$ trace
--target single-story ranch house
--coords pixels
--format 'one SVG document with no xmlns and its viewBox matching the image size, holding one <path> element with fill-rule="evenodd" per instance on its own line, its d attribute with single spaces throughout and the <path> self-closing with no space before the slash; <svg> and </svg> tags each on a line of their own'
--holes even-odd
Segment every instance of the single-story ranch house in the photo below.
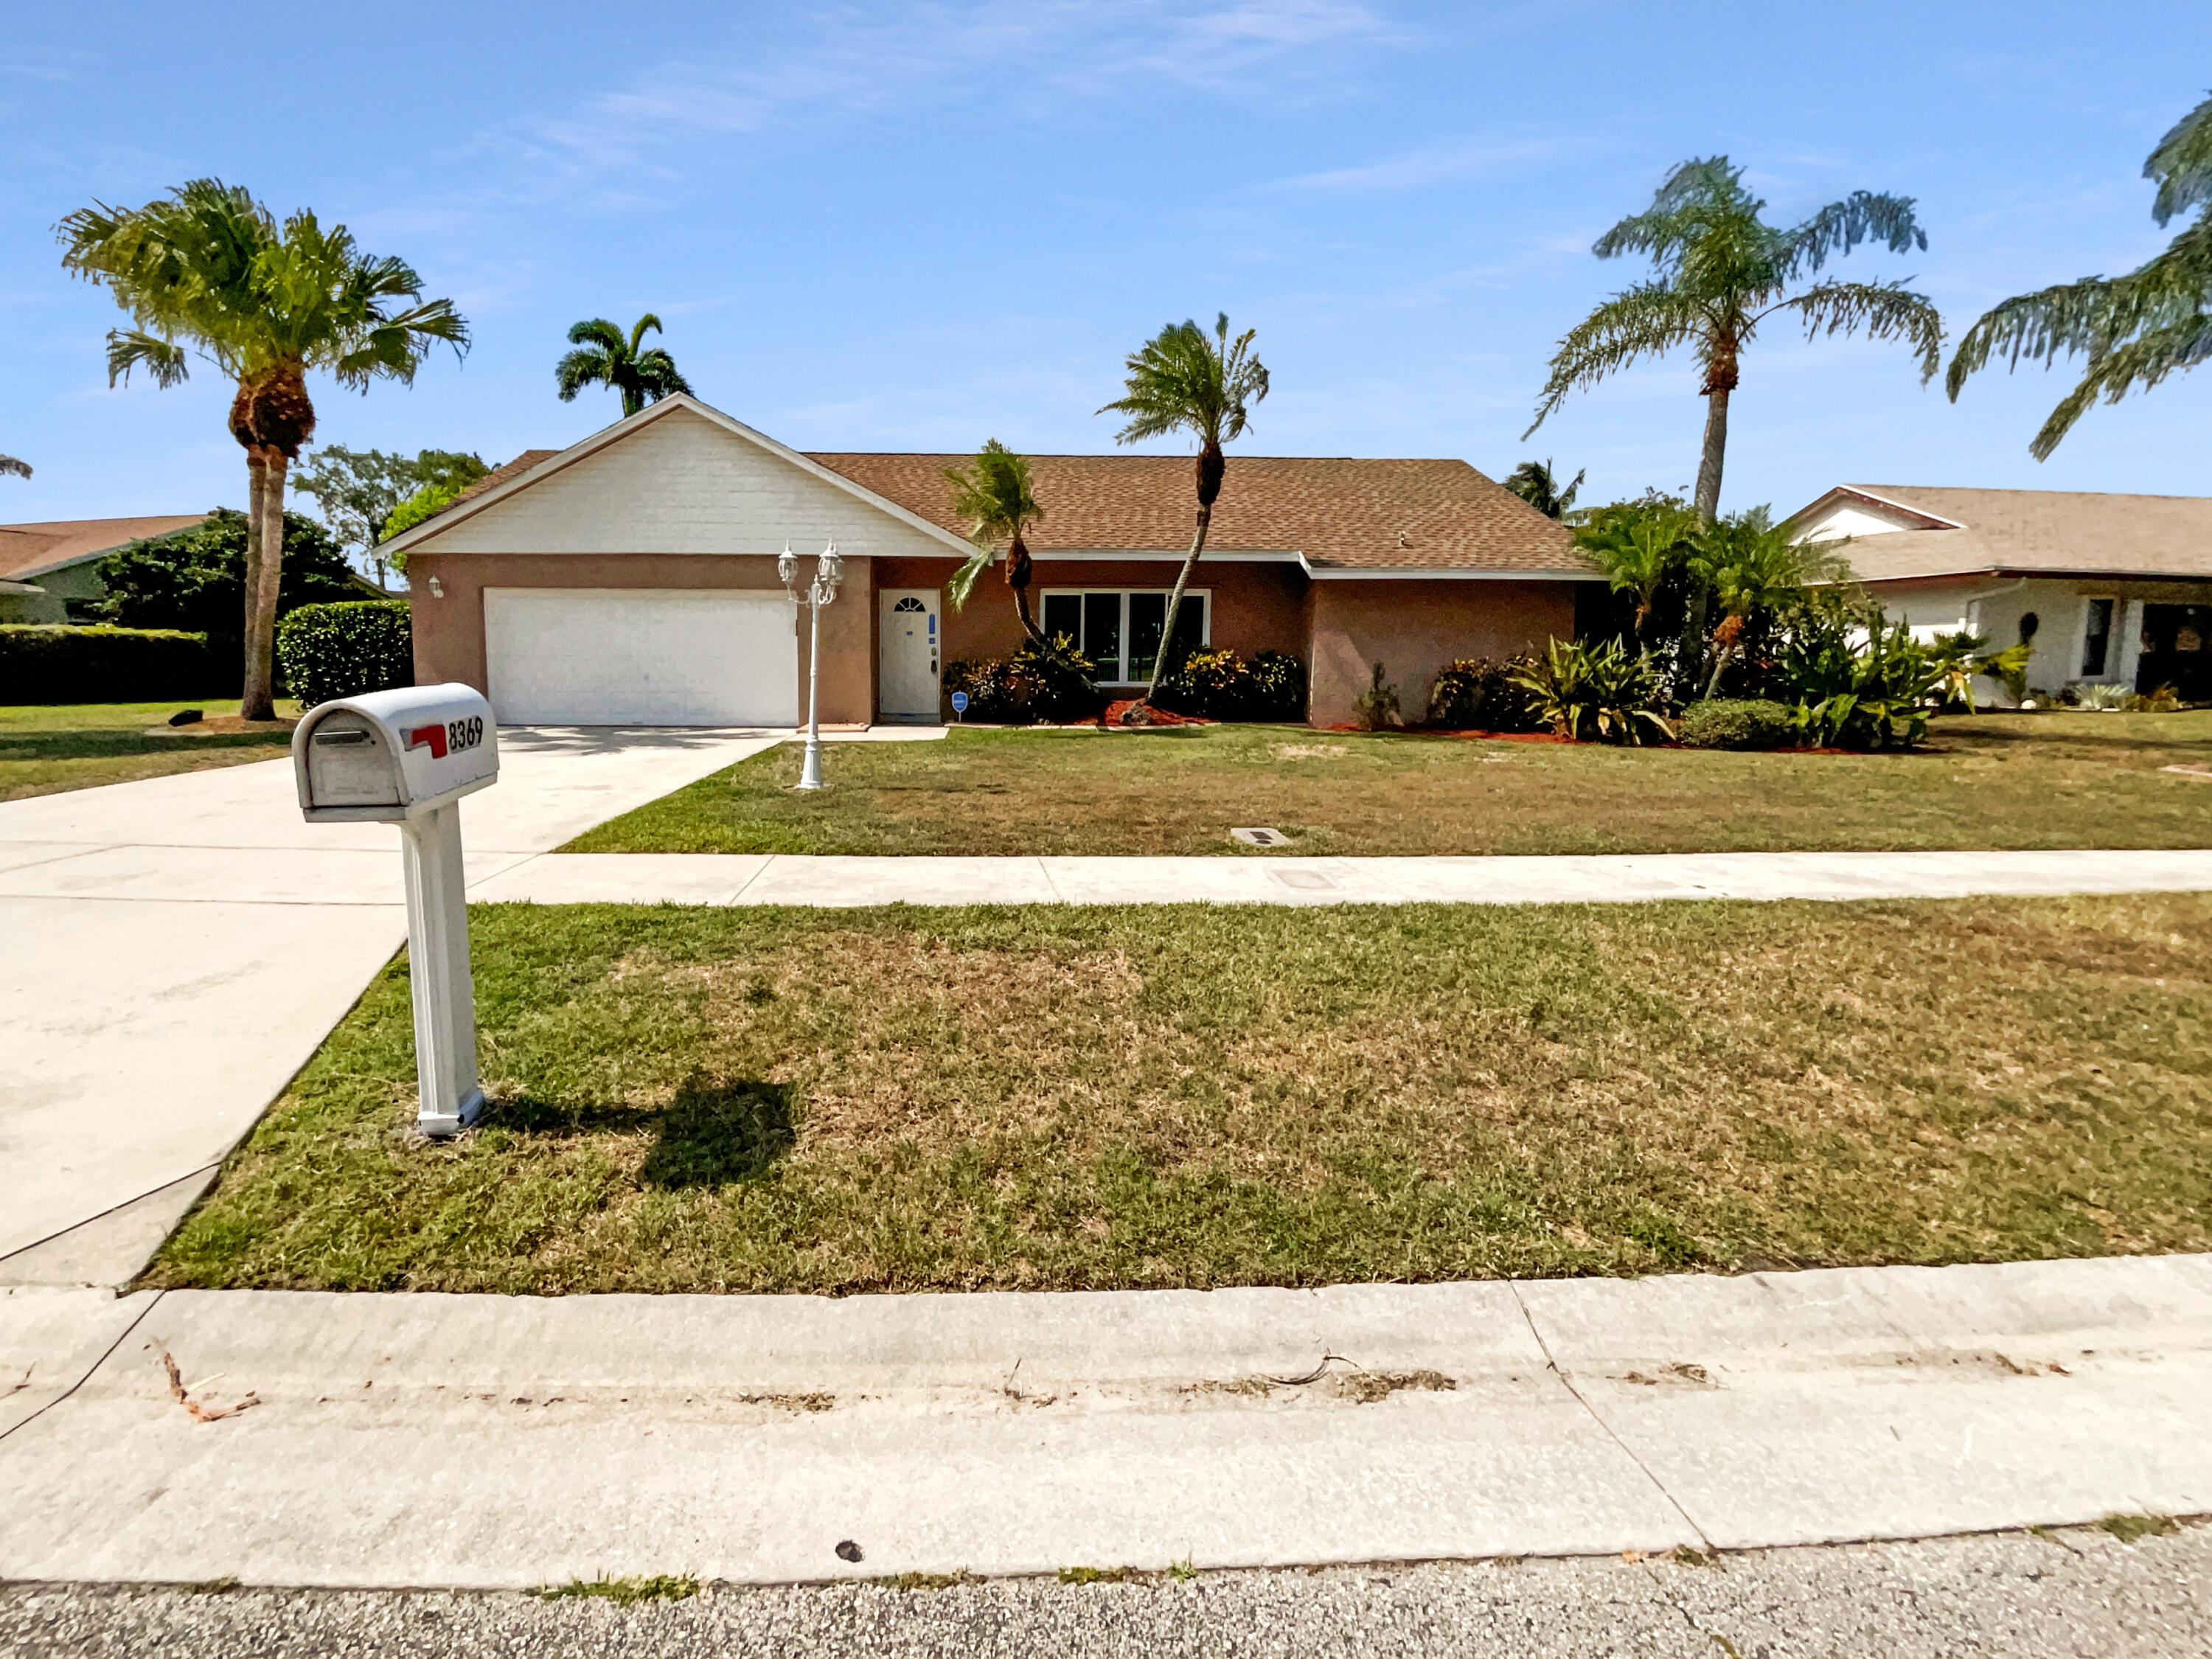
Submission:
<svg viewBox="0 0 2212 1659">
<path fill-rule="evenodd" d="M 1009 594 L 993 574 L 953 612 L 945 586 L 969 551 L 944 473 L 969 456 L 915 453 L 799 453 L 686 394 L 660 401 L 564 451 L 528 451 L 388 544 L 406 560 L 418 682 L 461 680 L 485 691 L 501 720 L 515 723 L 790 726 L 802 715 L 807 638 L 775 568 L 787 543 L 805 573 L 832 538 L 847 562 L 845 590 L 822 614 L 822 718 L 839 723 L 943 720 L 943 665 L 1011 653 L 1024 637 Z M 1509 655 L 1574 633 L 1577 590 L 1598 579 L 1559 526 L 1461 460 L 1232 457 L 1185 610 L 1195 641 L 1238 652 L 1286 651 L 1309 665 L 1309 717 L 1319 725 L 1348 722 L 1378 660 L 1410 713 L 1419 711 L 1436 670 L 1457 657 Z M 1166 596 L 1193 530 L 1193 462 L 1181 456 L 1033 456 L 1042 522 L 1027 537 L 1036 566 L 1031 599 L 1047 629 L 1072 635 L 1115 686 L 1140 684 L 1158 649 Z"/>
<path fill-rule="evenodd" d="M 173 533 L 201 524 L 208 515 L 198 513 L 0 526 L 0 623 L 63 623 L 87 619 L 90 608 L 104 596 L 97 569 L 100 560 L 132 541 Z"/>
<path fill-rule="evenodd" d="M 2212 498 L 1983 489 L 1841 484 L 1790 517 L 1788 526 L 1802 540 L 1850 537 L 1841 555 L 1892 619 L 1905 618 L 1917 636 L 1963 629 L 1985 637 L 1992 648 L 2030 645 L 2029 688 L 2051 693 L 2069 684 L 2113 684 L 2147 693 L 2168 686 L 2187 702 L 2212 701 Z M 2003 702 L 2002 688 L 1982 680 L 1977 696 Z"/>
</svg>

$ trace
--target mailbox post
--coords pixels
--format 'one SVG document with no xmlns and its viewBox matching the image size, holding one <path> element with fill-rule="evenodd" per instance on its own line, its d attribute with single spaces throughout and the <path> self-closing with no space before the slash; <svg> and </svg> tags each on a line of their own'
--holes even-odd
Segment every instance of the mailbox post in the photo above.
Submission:
<svg viewBox="0 0 2212 1659">
<path fill-rule="evenodd" d="M 459 799 L 497 781 L 496 729 L 485 698 L 465 684 L 444 684 L 369 694 L 318 705 L 295 727 L 292 749 L 302 815 L 311 822 L 392 822 L 401 830 L 418 1084 L 418 1127 L 428 1136 L 448 1137 L 476 1121 L 483 1103 L 477 1077 Z"/>
</svg>

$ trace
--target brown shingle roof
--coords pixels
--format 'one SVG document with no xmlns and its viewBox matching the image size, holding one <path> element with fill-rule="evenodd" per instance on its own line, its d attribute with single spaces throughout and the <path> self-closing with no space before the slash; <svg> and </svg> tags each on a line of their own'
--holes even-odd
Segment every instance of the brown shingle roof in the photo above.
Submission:
<svg viewBox="0 0 2212 1659">
<path fill-rule="evenodd" d="M 199 524 L 208 516 L 204 513 L 64 521 L 50 521 L 0 526 L 0 580 L 25 580 L 112 550 L 134 540 L 168 534 Z"/>
<path fill-rule="evenodd" d="M 1963 527 L 1905 530 L 1859 537 L 1842 551 L 1862 581 L 1997 572 L 2212 578 L 2212 497 L 1912 486 L 1844 485 L 1849 493 L 1899 506 Z"/>
<path fill-rule="evenodd" d="M 1210 550 L 1302 552 L 1316 568 L 1547 572 L 1585 575 L 1589 570 L 1567 531 L 1462 460 L 1253 457 L 1231 454 L 1207 542 Z M 1194 485 L 1193 459 L 1170 455 L 1035 455 L 1029 458 L 1044 519 L 1026 541 L 1039 556 L 1055 550 L 1182 550 L 1194 528 Z M 969 463 L 969 455 L 890 453 L 811 453 L 808 458 L 950 531 L 964 536 L 969 526 L 953 516 L 945 471 Z"/>
<path fill-rule="evenodd" d="M 501 485 L 561 452 L 554 449 L 529 449 L 465 487 L 438 511 L 442 513 Z"/>
</svg>

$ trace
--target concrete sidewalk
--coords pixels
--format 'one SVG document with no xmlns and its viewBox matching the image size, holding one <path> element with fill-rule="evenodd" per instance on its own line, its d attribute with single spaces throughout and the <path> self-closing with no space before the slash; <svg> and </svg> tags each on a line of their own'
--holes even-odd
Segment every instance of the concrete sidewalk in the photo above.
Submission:
<svg viewBox="0 0 2212 1659">
<path fill-rule="evenodd" d="M 2087 894 L 2212 890 L 2212 850 L 1771 853 L 1531 856 L 1342 857 L 1234 856 L 1124 857 L 896 857 L 715 854 L 549 854 L 514 862 L 471 885 L 474 901 L 559 903 L 596 902 L 808 905 L 1201 902 L 1297 905 L 1439 902 L 1469 903 L 1620 902 L 1684 899 L 1814 900 Z"/>
<path fill-rule="evenodd" d="M 1069 1565 L 1198 1567 L 1751 1547 L 1925 1535 L 2212 1509 L 2212 1257 L 2177 1256 L 1924 1269 L 1860 1269 L 1747 1276 L 1079 1295 L 520 1297 L 20 1290 L 0 1298 L 0 1375 L 24 1380 L 0 1411 L 0 1578 L 514 1587 L 596 1575 L 684 1573 L 750 1583 L 929 1572 L 1036 1573 Z M 171 1394 L 165 1352 L 204 1408 L 254 1404 L 202 1421 Z"/>
<path fill-rule="evenodd" d="M 300 819 L 289 758 L 0 803 L 0 1003 L 8 1008 L 7 1077 L 0 1092 L 0 1282 L 118 1282 L 134 1274 L 241 1136 L 404 939 L 398 831 L 386 824 L 307 825 Z M 502 781 L 465 805 L 471 878 L 477 882 L 611 817 L 783 740 L 788 734 L 512 729 L 501 732 Z"/>
</svg>

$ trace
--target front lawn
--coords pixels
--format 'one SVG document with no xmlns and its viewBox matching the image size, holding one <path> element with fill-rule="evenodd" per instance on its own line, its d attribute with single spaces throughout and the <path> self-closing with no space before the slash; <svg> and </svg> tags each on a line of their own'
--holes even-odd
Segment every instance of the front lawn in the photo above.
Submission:
<svg viewBox="0 0 2212 1659">
<path fill-rule="evenodd" d="M 1201 1286 L 2042 1257 L 2212 1249 L 2212 896 L 2064 900 L 1555 907 L 983 908 L 959 911 L 490 906 L 471 914 L 483 1072 L 495 1103 L 480 1131 L 445 1146 L 405 1145 L 414 1087 L 404 965 L 386 971 L 243 1146 L 149 1271 L 147 1284 L 535 1292 Z"/>
<path fill-rule="evenodd" d="M 185 707 L 199 707 L 209 719 L 238 714 L 240 703 L 236 699 L 159 702 L 0 707 L 0 801 L 281 757 L 289 750 L 289 731 L 273 730 L 193 736 L 188 727 L 159 736 L 149 733 Z M 279 714 L 296 715 L 296 702 L 279 703 Z"/>
<path fill-rule="evenodd" d="M 2212 779 L 2161 770 L 2177 763 L 2212 769 L 2212 711 L 2175 714 L 2067 714 L 1939 718 L 1926 750 L 1902 755 L 1760 754 L 1315 732 L 1301 727 L 1193 726 L 1141 733 L 957 729 L 942 742 L 836 744 L 827 753 L 828 791 L 795 793 L 800 746 L 787 744 L 592 830 L 566 851 L 1003 854 L 1133 854 L 1254 853 L 1227 838 L 1231 826 L 1274 826 L 1291 836 L 1289 854 L 1565 854 L 1677 851 L 2203 847 L 2212 819 Z"/>
</svg>

